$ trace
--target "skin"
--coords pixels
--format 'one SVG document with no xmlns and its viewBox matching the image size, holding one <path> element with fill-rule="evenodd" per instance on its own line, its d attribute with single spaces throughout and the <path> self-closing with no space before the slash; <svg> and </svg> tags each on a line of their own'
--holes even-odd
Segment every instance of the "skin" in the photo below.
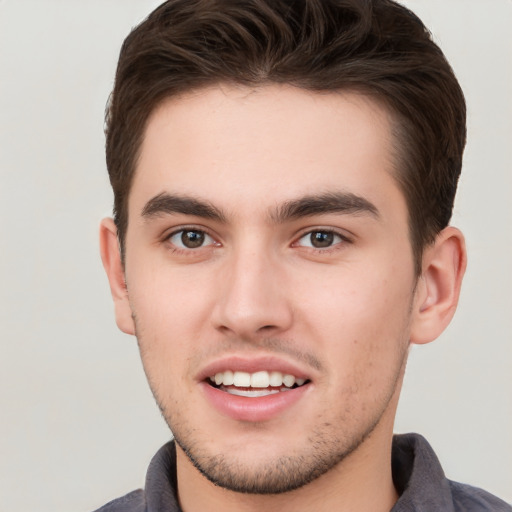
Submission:
<svg viewBox="0 0 512 512">
<path fill-rule="evenodd" d="M 391 138 L 391 116 L 373 100 L 351 93 L 316 94 L 286 86 L 266 86 L 255 90 L 222 85 L 168 100 L 158 107 L 149 120 L 130 195 L 125 265 L 121 264 L 113 221 L 105 219 L 101 229 L 102 258 L 110 281 L 119 328 L 137 336 L 143 363 L 153 393 L 178 442 L 178 493 L 183 510 L 315 510 L 390 510 L 397 497 L 391 480 L 390 449 L 394 416 L 410 343 L 428 343 L 442 332 L 455 310 L 465 263 L 464 240 L 455 228 L 446 228 L 424 253 L 421 276 L 415 276 L 405 200 L 395 180 Z M 248 360 L 264 356 L 293 365 L 310 380 L 305 393 L 292 405 L 266 421 L 240 421 L 220 413 L 206 397 L 199 376 L 208 365 L 232 355 Z M 285 215 L 287 204 L 314 197 L 321 208 Z M 195 248 L 183 246 L 183 227 L 205 239 Z M 325 207 L 327 197 L 341 194 L 345 208 Z M 314 247 L 310 234 L 333 238 L 324 247 Z M 347 208 L 347 198 L 358 198 L 358 208 Z M 173 196 L 174 201 L 156 204 L 162 194 Z"/>
</svg>

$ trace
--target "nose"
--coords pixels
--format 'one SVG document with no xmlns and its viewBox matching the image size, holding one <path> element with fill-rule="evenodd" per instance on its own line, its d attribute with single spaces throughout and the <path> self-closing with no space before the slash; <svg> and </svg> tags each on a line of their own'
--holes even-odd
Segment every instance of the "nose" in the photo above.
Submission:
<svg viewBox="0 0 512 512">
<path fill-rule="evenodd" d="M 218 299 L 214 307 L 213 320 L 216 328 L 226 334 L 248 341 L 255 341 L 260 337 L 271 336 L 281 334 L 290 328 L 293 318 L 293 313 L 291 305 L 291 298 L 287 293 L 285 270 L 277 255 L 273 255 L 263 250 L 255 249 L 251 250 L 237 250 L 226 263 L 220 278 Z"/>
</svg>

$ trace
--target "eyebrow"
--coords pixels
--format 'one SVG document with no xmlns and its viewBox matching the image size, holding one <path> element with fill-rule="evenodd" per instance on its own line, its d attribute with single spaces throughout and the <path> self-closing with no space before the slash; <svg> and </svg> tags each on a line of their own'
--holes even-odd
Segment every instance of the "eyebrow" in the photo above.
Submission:
<svg viewBox="0 0 512 512">
<path fill-rule="evenodd" d="M 142 217 L 147 219 L 157 217 L 168 214 L 179 214 L 195 216 L 209 219 L 221 222 L 225 222 L 226 218 L 223 212 L 210 203 L 187 196 L 174 195 L 164 192 L 154 197 L 147 202 L 143 208 L 141 213 Z"/>
<path fill-rule="evenodd" d="M 276 223 L 283 223 L 290 220 L 311 216 L 331 213 L 354 214 L 363 214 L 370 215 L 378 219 L 380 216 L 377 207 L 365 198 L 352 193 L 342 192 L 331 192 L 322 194 L 306 196 L 286 202 L 269 212 L 269 218 Z M 141 212 L 142 217 L 148 219 L 169 214 L 181 214 L 205 218 L 225 223 L 227 218 L 222 211 L 211 203 L 188 196 L 177 195 L 164 192 L 152 198 L 146 203 Z"/>
<path fill-rule="evenodd" d="M 278 207 L 271 215 L 272 220 L 277 223 L 281 223 L 289 220 L 316 215 L 332 213 L 353 214 L 361 214 L 373 216 L 377 219 L 380 217 L 379 211 L 375 205 L 363 197 L 351 193 L 343 192 L 330 192 L 325 194 L 306 196 L 298 199 L 286 202 Z"/>
</svg>

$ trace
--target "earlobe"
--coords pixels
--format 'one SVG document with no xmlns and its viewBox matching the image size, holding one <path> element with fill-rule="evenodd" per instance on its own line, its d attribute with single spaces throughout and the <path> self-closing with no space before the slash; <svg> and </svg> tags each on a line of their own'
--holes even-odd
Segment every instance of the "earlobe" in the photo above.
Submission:
<svg viewBox="0 0 512 512">
<path fill-rule="evenodd" d="M 411 331 L 411 343 L 422 344 L 435 340 L 444 330 L 454 315 L 458 302 L 462 280 L 466 267 L 466 253 L 464 237 L 458 229 L 452 227 L 448 227 L 439 233 L 435 242 L 424 251 L 423 260 L 423 270 L 417 285 Z"/>
<path fill-rule="evenodd" d="M 134 334 L 135 332 L 131 309 L 126 285 L 124 272 L 117 235 L 117 230 L 112 218 L 104 218 L 100 225 L 100 251 L 103 264 L 105 270 L 108 278 L 115 309 L 116 322 L 120 330 L 128 334 Z"/>
</svg>

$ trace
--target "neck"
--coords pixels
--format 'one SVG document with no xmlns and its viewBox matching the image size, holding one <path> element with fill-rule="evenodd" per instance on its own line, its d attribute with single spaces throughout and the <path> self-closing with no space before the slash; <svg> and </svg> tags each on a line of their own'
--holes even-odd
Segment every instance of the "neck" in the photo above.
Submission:
<svg viewBox="0 0 512 512">
<path fill-rule="evenodd" d="M 358 448 L 332 469 L 312 482 L 294 491 L 276 495 L 265 495 L 243 494 L 227 490 L 216 486 L 207 480 L 190 462 L 186 455 L 177 446 L 178 493 L 182 512 L 197 512 L 205 510 L 212 512 L 255 512 L 263 509 L 269 512 L 302 512 L 314 510 L 318 512 L 337 510 L 348 510 L 356 512 L 389 512 L 398 498 L 392 479 L 391 464 L 392 419 L 381 418 L 381 422 Z"/>
</svg>

